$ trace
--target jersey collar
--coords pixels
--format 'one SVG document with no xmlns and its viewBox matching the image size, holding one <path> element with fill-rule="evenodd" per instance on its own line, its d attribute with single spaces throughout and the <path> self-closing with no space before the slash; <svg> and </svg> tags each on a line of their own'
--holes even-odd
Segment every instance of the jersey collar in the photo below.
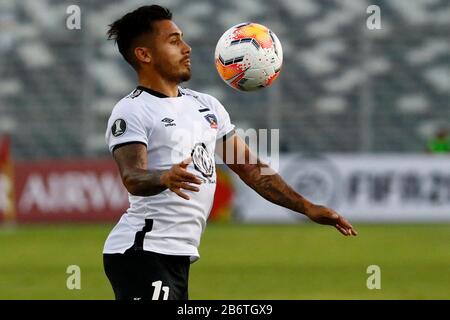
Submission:
<svg viewBox="0 0 450 320">
<path fill-rule="evenodd" d="M 159 98 L 170 98 L 170 97 L 162 93 L 151 89 L 143 86 L 137 86 L 136 90 L 141 90 L 146 92 L 150 94 Z M 178 91 L 178 97 L 181 97 L 182 95 L 179 89 Z"/>
</svg>

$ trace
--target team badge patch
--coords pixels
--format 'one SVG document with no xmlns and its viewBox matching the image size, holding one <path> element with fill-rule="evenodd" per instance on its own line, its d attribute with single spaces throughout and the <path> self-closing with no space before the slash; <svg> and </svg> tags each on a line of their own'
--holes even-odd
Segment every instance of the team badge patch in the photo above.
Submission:
<svg viewBox="0 0 450 320">
<path fill-rule="evenodd" d="M 125 120 L 121 119 L 116 119 L 118 120 L 115 120 L 113 125 L 111 129 L 112 133 L 114 137 L 118 137 L 122 135 L 126 132 L 127 126 Z"/>
<path fill-rule="evenodd" d="M 217 124 L 217 119 L 215 115 L 213 114 L 206 114 L 208 115 L 204 116 L 206 120 L 210 123 L 210 127 L 216 129 L 217 129 L 218 125 Z"/>
</svg>

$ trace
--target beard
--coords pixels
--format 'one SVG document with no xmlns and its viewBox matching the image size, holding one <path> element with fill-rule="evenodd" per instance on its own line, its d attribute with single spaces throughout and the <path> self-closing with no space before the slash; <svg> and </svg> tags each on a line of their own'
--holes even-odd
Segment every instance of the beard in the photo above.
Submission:
<svg viewBox="0 0 450 320">
<path fill-rule="evenodd" d="M 174 66 L 175 65 L 161 64 L 156 64 L 155 68 L 161 76 L 163 78 L 171 82 L 179 84 L 180 83 L 185 82 L 190 80 L 191 76 L 191 71 L 190 67 L 185 67 L 183 64 L 181 68 L 179 64 Z"/>
<path fill-rule="evenodd" d="M 191 71 L 189 67 L 187 70 L 181 73 L 180 72 L 179 79 L 179 83 L 189 81 L 191 78 Z"/>
</svg>

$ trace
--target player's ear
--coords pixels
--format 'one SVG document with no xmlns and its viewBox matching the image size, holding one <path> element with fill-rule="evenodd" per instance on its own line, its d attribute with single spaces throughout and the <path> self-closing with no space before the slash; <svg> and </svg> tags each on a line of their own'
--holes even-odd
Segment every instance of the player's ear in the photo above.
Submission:
<svg viewBox="0 0 450 320">
<path fill-rule="evenodd" d="M 149 48 L 143 47 L 137 47 L 134 49 L 134 53 L 136 57 L 136 58 L 139 62 L 146 63 L 150 63 L 152 59 L 151 54 Z"/>
</svg>

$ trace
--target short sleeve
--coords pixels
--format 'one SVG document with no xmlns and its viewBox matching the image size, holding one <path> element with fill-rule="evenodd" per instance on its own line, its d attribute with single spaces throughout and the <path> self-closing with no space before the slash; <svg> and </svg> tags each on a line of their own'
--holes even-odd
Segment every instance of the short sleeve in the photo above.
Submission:
<svg viewBox="0 0 450 320">
<path fill-rule="evenodd" d="M 218 130 L 217 134 L 216 139 L 220 139 L 225 136 L 231 134 L 235 129 L 235 125 L 231 123 L 231 120 L 229 115 L 225 108 L 217 99 L 212 97 L 215 110 L 217 114 L 218 120 Z"/>
<path fill-rule="evenodd" d="M 148 136 L 147 132 L 149 132 L 144 123 L 144 120 L 139 113 L 139 105 L 133 103 L 129 103 L 121 101 L 114 108 L 108 121 L 108 126 L 106 130 L 105 139 L 110 151 L 113 152 L 115 146 L 126 143 L 136 142 L 148 145 Z"/>
</svg>

